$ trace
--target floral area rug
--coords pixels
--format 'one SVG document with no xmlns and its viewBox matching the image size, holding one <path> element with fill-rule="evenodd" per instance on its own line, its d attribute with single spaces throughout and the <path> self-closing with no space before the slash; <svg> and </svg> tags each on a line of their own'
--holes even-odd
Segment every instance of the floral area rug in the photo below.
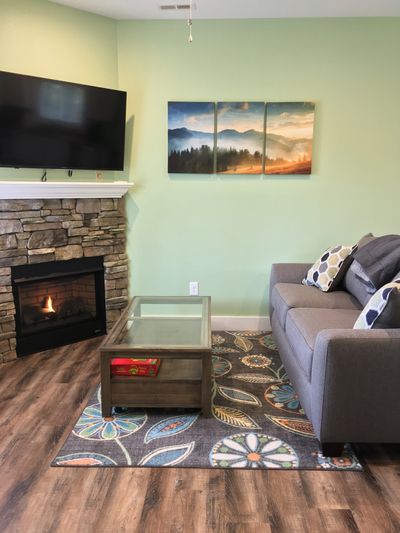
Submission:
<svg viewBox="0 0 400 533">
<path fill-rule="evenodd" d="M 213 332 L 213 366 L 214 382 L 213 417 L 208 419 L 202 417 L 197 410 L 171 409 L 147 409 L 123 410 L 108 421 L 101 417 L 100 388 L 93 395 L 59 453 L 51 466 L 115 466 L 227 468 L 363 470 L 349 444 L 341 458 L 331 458 L 322 456 L 311 424 L 305 416 L 298 399 L 287 377 L 271 334 L 262 331 Z"/>
</svg>

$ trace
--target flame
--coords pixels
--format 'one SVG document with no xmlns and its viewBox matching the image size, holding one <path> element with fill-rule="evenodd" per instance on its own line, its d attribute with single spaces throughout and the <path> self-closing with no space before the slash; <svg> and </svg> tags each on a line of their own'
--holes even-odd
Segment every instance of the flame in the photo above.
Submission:
<svg viewBox="0 0 400 533">
<path fill-rule="evenodd" d="M 55 309 L 53 307 L 53 302 L 51 296 L 46 296 L 44 300 L 44 303 L 42 307 L 43 311 L 47 313 L 55 313 Z"/>
</svg>

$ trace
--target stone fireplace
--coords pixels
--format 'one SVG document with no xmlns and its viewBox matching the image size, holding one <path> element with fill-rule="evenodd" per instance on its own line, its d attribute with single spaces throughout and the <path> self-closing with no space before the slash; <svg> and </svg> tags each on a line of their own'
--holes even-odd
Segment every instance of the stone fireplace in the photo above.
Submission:
<svg viewBox="0 0 400 533">
<path fill-rule="evenodd" d="M 126 253 L 124 203 L 122 198 L 52 198 L 48 199 L 0 199 L 0 364 L 17 358 L 16 333 L 16 307 L 26 330 L 35 325 L 46 330 L 54 324 L 54 320 L 69 322 L 78 322 L 85 318 L 89 319 L 97 314 L 94 294 L 96 281 L 87 273 L 76 274 L 72 271 L 64 276 L 64 280 L 50 279 L 43 283 L 43 273 L 62 263 L 71 267 L 75 260 L 82 258 L 96 258 L 100 261 L 104 280 L 104 302 L 106 323 L 108 331 L 118 318 L 128 302 L 128 261 Z M 35 271 L 36 281 L 21 283 L 17 291 L 15 280 L 24 279 L 24 267 L 37 264 Z M 49 303 L 56 309 L 57 317 L 49 312 Z M 70 277 L 68 286 L 64 282 L 66 277 Z M 21 307 L 21 297 L 24 303 Z"/>
</svg>

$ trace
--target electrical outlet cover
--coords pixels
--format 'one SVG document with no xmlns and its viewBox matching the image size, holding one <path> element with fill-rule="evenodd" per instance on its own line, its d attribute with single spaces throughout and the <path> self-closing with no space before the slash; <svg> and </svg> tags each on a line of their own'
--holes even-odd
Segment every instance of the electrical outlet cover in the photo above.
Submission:
<svg viewBox="0 0 400 533">
<path fill-rule="evenodd" d="M 189 294 L 195 296 L 197 296 L 199 293 L 199 285 L 197 281 L 193 281 L 189 282 Z"/>
</svg>

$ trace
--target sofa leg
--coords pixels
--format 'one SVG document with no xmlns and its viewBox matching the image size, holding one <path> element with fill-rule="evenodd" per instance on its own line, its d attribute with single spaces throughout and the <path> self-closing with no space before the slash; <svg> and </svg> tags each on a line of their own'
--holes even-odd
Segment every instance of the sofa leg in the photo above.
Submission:
<svg viewBox="0 0 400 533">
<path fill-rule="evenodd" d="M 321 443 L 321 449 L 323 456 L 328 457 L 338 457 L 342 455 L 344 448 L 344 443 Z"/>
</svg>

